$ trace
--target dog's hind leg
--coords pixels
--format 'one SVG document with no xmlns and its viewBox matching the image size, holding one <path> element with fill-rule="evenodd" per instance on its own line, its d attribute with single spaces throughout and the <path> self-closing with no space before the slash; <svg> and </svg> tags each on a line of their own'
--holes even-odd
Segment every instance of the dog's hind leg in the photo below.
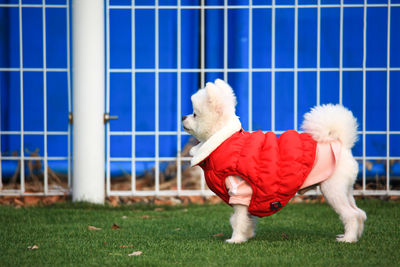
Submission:
<svg viewBox="0 0 400 267">
<path fill-rule="evenodd" d="M 358 220 L 359 224 L 358 229 L 358 237 L 359 239 L 362 235 L 364 227 L 364 222 L 367 218 L 367 216 L 365 212 L 361 209 L 356 206 L 356 203 L 352 193 L 352 190 L 350 190 L 348 194 L 348 197 L 350 204 L 354 210 L 355 209 L 358 213 Z"/>
<path fill-rule="evenodd" d="M 233 205 L 234 210 L 234 214 L 231 216 L 230 221 L 233 230 L 232 237 L 225 242 L 232 243 L 239 243 L 246 242 L 247 240 L 255 235 L 256 217 L 251 216 L 248 212 L 248 207 L 243 205 L 235 204 L 237 205 Z"/>
<path fill-rule="evenodd" d="M 358 213 L 351 205 L 348 198 L 347 193 L 347 188 L 343 188 L 343 184 L 335 184 L 331 179 L 335 177 L 331 177 L 330 179 L 326 181 L 321 184 L 321 190 L 325 197 L 328 203 L 336 212 L 339 216 L 344 226 L 345 234 L 337 236 L 337 241 L 342 242 L 356 242 L 358 239 L 358 227 L 359 229 Z"/>
</svg>

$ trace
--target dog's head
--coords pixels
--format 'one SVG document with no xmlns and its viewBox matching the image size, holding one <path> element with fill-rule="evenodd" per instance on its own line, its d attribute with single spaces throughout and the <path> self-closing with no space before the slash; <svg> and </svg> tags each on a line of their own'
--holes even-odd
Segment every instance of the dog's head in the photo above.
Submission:
<svg viewBox="0 0 400 267">
<path fill-rule="evenodd" d="M 183 126 L 184 130 L 195 137 L 200 141 L 205 141 L 215 133 L 226 125 L 232 118 L 236 117 L 235 113 L 236 99 L 235 95 L 231 87 L 225 82 L 217 78 L 214 83 L 211 82 L 207 83 L 205 88 L 199 90 L 191 97 L 193 108 L 193 114 L 182 117 Z"/>
</svg>

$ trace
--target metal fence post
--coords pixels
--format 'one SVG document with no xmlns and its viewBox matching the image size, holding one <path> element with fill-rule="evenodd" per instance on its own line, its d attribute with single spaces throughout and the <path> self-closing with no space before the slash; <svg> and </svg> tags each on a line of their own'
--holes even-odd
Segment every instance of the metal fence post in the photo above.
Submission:
<svg viewBox="0 0 400 267">
<path fill-rule="evenodd" d="M 104 116 L 105 70 L 104 17 L 104 0 L 84 0 L 86 1 L 74 0 L 72 7 L 73 57 L 73 189 L 72 193 L 73 197 L 73 201 L 86 201 L 96 203 L 104 203 L 105 190 L 104 189 L 105 166 L 104 161 L 105 150 L 104 145 L 105 140 L 104 133 Z"/>
</svg>

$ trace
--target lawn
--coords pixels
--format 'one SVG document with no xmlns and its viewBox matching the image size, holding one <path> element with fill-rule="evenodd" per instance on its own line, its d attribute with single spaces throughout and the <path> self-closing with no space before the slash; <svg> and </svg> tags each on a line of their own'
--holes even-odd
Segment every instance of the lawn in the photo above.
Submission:
<svg viewBox="0 0 400 267">
<path fill-rule="evenodd" d="M 116 207 L 93 205 L 82 203 L 64 203 L 43 207 L 16 208 L 8 206 L 0 206 L 0 266 L 58 266 L 62 265 L 79 266 L 165 266 L 169 265 L 194 266 L 362 266 L 400 266 L 400 203 L 374 200 L 359 200 L 358 205 L 367 212 L 368 218 L 366 222 L 364 235 L 358 243 L 352 244 L 339 243 L 335 241 L 335 235 L 342 232 L 342 226 L 336 214 L 325 204 L 291 204 L 275 215 L 260 219 L 256 237 L 245 244 L 228 244 L 223 241 L 230 237 L 231 230 L 228 220 L 232 210 L 226 205 L 161 207 L 140 205 Z M 140 256 L 127 256 L 136 251 L 142 251 Z M 100 229 L 101 230 L 89 230 L 89 225 Z M 35 244 L 39 249 L 27 249 Z"/>
</svg>

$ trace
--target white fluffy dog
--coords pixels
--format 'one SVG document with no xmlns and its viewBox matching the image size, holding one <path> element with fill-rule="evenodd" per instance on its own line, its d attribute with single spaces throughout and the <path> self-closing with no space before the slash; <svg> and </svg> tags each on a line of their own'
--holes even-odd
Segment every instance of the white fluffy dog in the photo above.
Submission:
<svg viewBox="0 0 400 267">
<path fill-rule="evenodd" d="M 357 207 L 352 192 L 358 169 L 358 165 L 352 154 L 351 149 L 357 140 L 357 123 L 351 112 L 340 105 L 323 105 L 314 108 L 304 116 L 305 120 L 302 125 L 303 130 L 311 135 L 312 139 L 318 144 L 328 144 L 335 142 L 340 143 L 340 152 L 337 156 L 335 166 L 325 179 L 318 183 L 327 202 L 337 213 L 344 225 L 344 234 L 337 235 L 337 241 L 344 242 L 356 242 L 362 235 L 364 222 L 366 218 L 366 213 Z M 206 87 L 197 91 L 191 98 L 193 106 L 193 114 L 182 117 L 184 130 L 199 140 L 200 144 L 193 148 L 191 152 L 193 156 L 192 165 L 196 165 L 211 155 L 215 149 L 237 131 L 242 132 L 241 126 L 235 113 L 236 97 L 231 87 L 222 80 L 217 79 L 214 83 L 207 83 Z M 232 204 L 234 211 L 230 221 L 233 229 L 232 237 L 226 241 L 232 243 L 239 243 L 244 242 L 255 235 L 256 217 L 249 213 L 249 204 Z M 252 178 L 235 176 L 239 183 L 245 183 L 250 189 L 250 198 L 252 193 L 248 181 Z M 236 187 L 229 191 L 230 197 L 237 188 Z M 274 210 L 275 201 L 270 207 Z M 213 185 L 208 186 L 213 190 Z"/>
</svg>

